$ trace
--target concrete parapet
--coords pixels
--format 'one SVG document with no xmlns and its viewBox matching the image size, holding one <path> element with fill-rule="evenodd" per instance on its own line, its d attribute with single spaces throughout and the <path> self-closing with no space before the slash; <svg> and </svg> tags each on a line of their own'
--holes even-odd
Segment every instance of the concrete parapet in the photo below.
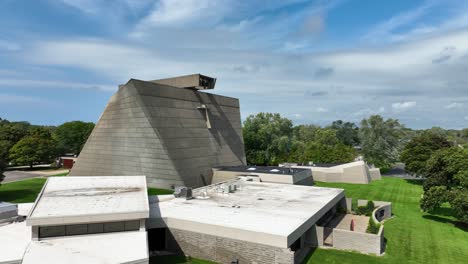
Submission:
<svg viewBox="0 0 468 264">
<path fill-rule="evenodd" d="M 379 230 L 378 234 L 374 234 L 364 233 L 338 229 L 333 229 L 333 247 L 337 249 L 349 250 L 353 250 L 368 254 L 374 254 L 380 256 L 384 251 L 384 229 L 383 224 Z"/>
<path fill-rule="evenodd" d="M 372 214 L 372 216 L 375 222 L 378 223 L 392 216 L 392 204 L 391 202 L 381 201 L 373 201 L 375 206 L 375 208 Z M 368 200 L 358 200 L 357 203 L 358 206 L 364 206 L 367 204 Z"/>
</svg>

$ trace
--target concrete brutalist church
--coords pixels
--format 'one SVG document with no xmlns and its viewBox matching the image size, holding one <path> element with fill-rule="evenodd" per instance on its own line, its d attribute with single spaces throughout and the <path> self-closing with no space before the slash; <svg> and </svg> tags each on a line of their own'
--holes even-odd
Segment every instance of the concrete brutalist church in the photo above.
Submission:
<svg viewBox="0 0 468 264">
<path fill-rule="evenodd" d="M 131 79 L 124 85 L 120 86 L 118 92 L 112 96 L 70 173 L 71 176 L 128 175 L 146 175 L 148 186 L 166 188 L 181 186 L 197 187 L 212 184 L 212 167 L 246 165 L 240 115 L 239 99 L 202 92 L 215 87 L 216 79 L 199 74 L 190 75 L 151 81 Z"/>
</svg>

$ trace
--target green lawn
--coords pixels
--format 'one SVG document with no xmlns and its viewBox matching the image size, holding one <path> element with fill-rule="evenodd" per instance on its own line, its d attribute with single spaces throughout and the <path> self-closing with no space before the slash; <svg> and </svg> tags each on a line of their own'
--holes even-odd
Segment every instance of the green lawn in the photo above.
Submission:
<svg viewBox="0 0 468 264">
<path fill-rule="evenodd" d="M 400 264 L 407 263 L 468 263 L 468 231 L 456 225 L 456 221 L 451 215 L 451 210 L 447 207 L 440 209 L 437 215 L 433 215 L 422 213 L 419 208 L 419 200 L 422 193 L 420 182 L 387 177 L 379 181 L 375 181 L 368 185 L 332 183 L 323 183 L 317 182 L 315 186 L 344 188 L 347 197 L 372 200 L 391 201 L 394 217 L 385 223 L 385 237 L 387 241 L 386 254 L 381 257 L 370 256 L 356 253 L 333 250 L 318 249 L 313 252 L 306 263 L 396 263 Z"/>
<path fill-rule="evenodd" d="M 31 179 L 23 180 L 15 182 L 7 183 L 0 185 L 0 201 L 3 201 L 17 203 L 25 203 L 34 202 L 37 196 L 41 190 L 46 180 L 45 178 L 35 178 Z"/>
<path fill-rule="evenodd" d="M 35 178 L 31 179 L 23 180 L 17 182 L 7 183 L 0 185 L 0 201 L 3 201 L 17 203 L 23 203 L 34 202 L 37 196 L 41 190 L 46 180 L 45 178 Z M 148 195 L 154 195 L 171 194 L 174 192 L 172 190 L 153 188 L 148 188 Z M 67 172 L 62 174 L 58 174 L 53 176 L 66 176 Z"/>
</svg>

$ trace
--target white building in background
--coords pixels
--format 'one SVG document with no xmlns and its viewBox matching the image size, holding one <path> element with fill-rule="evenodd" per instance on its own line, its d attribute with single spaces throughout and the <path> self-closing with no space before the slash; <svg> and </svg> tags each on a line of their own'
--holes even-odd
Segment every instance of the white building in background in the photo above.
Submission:
<svg viewBox="0 0 468 264">
<path fill-rule="evenodd" d="M 355 183 L 356 184 L 367 184 L 374 180 L 381 180 L 380 168 L 372 168 L 367 165 L 364 161 L 356 161 L 354 162 L 347 163 L 341 164 L 322 164 L 300 165 L 296 163 L 289 163 L 279 164 L 280 168 L 281 167 L 309 169 L 312 175 L 313 181 L 330 182 Z"/>
</svg>

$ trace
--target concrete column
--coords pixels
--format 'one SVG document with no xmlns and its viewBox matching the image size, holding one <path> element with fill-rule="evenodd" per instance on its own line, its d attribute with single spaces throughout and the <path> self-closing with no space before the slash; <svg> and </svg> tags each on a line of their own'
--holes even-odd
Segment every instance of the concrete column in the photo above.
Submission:
<svg viewBox="0 0 468 264">
<path fill-rule="evenodd" d="M 31 240 L 34 241 L 38 241 L 39 239 L 39 226 L 33 226 L 31 227 L 32 235 Z"/>
</svg>

